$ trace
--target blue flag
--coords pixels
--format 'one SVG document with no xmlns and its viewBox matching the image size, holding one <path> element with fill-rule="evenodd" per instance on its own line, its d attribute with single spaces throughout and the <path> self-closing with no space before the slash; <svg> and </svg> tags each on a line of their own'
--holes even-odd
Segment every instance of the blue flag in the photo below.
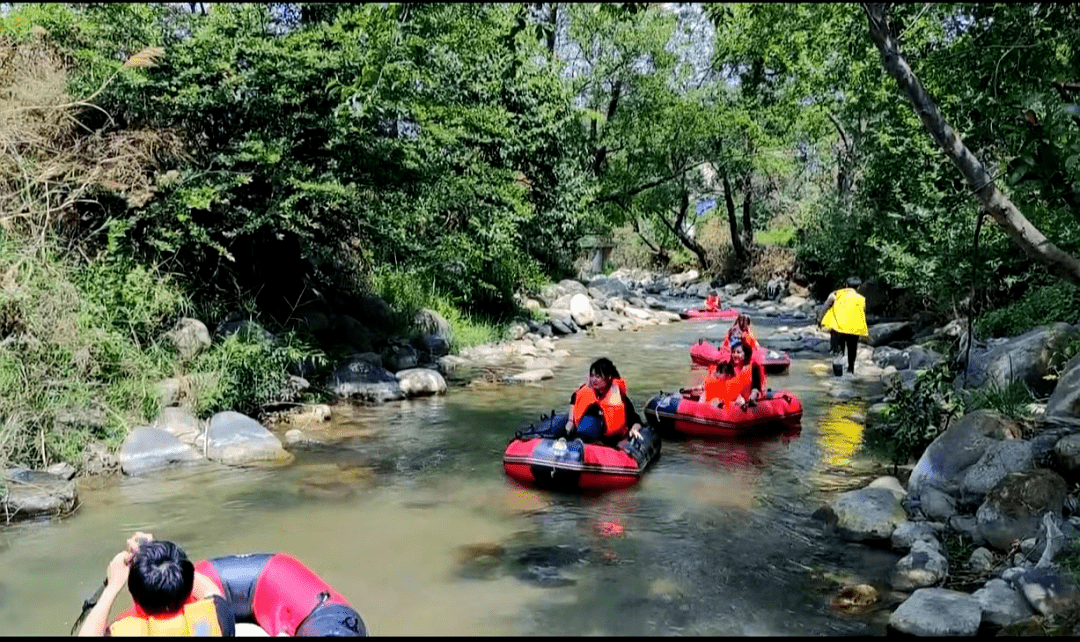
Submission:
<svg viewBox="0 0 1080 642">
<path fill-rule="evenodd" d="M 707 199 L 709 200 L 697 201 L 696 208 L 697 216 L 701 216 L 703 213 L 716 206 L 716 201 L 712 199 Z"/>
</svg>

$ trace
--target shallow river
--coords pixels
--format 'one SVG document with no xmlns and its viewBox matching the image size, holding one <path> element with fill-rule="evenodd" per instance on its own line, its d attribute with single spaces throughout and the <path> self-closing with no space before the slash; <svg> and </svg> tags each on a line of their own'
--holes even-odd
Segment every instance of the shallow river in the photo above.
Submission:
<svg viewBox="0 0 1080 642">
<path fill-rule="evenodd" d="M 80 486 L 81 510 L 65 520 L 13 525 L 0 530 L 0 635 L 67 635 L 84 599 L 100 585 L 106 564 L 132 531 L 143 530 L 180 543 L 193 559 L 249 552 L 289 551 L 350 599 L 374 635 L 856 635 L 885 633 L 885 608 L 856 617 L 832 613 L 827 604 L 842 582 L 865 582 L 882 588 L 898 555 L 824 536 L 811 514 L 866 465 L 855 452 L 863 429 L 846 417 L 865 410 L 863 404 L 827 399 L 823 379 L 811 373 L 811 360 L 794 360 L 789 374 L 770 376 L 769 387 L 794 391 L 805 404 L 801 433 L 759 441 L 664 441 L 662 455 L 635 488 L 592 497 L 521 489 L 502 475 L 501 454 L 513 432 L 553 409 L 565 411 L 570 392 L 584 380 L 590 361 L 604 355 L 614 360 L 640 413 L 650 395 L 699 383 L 704 372 L 690 367 L 689 345 L 699 337 L 719 337 L 729 322 L 692 321 L 628 332 L 597 331 L 594 337 L 575 335 L 557 342 L 574 355 L 542 386 L 452 387 L 444 397 L 341 410 L 328 434 L 338 439 L 337 449 L 302 453 L 285 469 L 231 469 L 211 464 L 139 478 L 124 478 Z M 756 335 L 766 343 L 773 327 L 755 318 Z M 131 604 L 124 591 L 112 613 Z"/>
</svg>

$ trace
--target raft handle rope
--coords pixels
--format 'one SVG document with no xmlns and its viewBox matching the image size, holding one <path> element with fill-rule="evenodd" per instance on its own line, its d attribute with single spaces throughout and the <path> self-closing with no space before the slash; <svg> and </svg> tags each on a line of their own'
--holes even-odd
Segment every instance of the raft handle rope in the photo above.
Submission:
<svg viewBox="0 0 1080 642">
<path fill-rule="evenodd" d="M 300 630 L 309 618 L 314 614 L 317 609 L 330 599 L 330 595 L 328 591 L 324 590 L 317 595 L 317 603 L 307 615 L 299 622 L 293 631 L 294 635 L 296 630 Z"/>
<path fill-rule="evenodd" d="M 84 599 L 82 611 L 73 624 L 71 631 L 71 635 L 75 635 L 77 630 L 81 625 L 89 612 L 96 606 L 107 584 L 107 577 L 91 597 Z"/>
</svg>

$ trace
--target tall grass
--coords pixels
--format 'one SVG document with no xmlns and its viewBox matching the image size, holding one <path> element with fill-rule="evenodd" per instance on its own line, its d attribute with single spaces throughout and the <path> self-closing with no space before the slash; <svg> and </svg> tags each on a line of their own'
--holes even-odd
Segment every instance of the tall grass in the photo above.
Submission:
<svg viewBox="0 0 1080 642">
<path fill-rule="evenodd" d="M 289 367 L 312 356 L 318 364 L 323 355 L 287 332 L 268 343 L 258 327 L 229 336 L 189 362 L 181 360 L 165 335 L 174 323 L 191 308 L 179 286 L 160 272 L 107 254 L 90 262 L 74 258 L 75 253 L 61 253 L 56 239 L 38 245 L 0 233 L 0 468 L 15 464 L 42 468 L 63 460 L 77 465 L 84 447 L 91 441 L 101 441 L 114 450 L 134 427 L 153 420 L 161 408 L 158 383 L 169 378 L 181 379 L 186 399 L 196 416 L 205 417 L 222 410 L 234 410 L 257 416 L 267 405 L 296 398 L 286 387 Z"/>
<path fill-rule="evenodd" d="M 433 279 L 418 271 L 404 270 L 389 266 L 383 266 L 374 271 L 371 278 L 372 291 L 388 303 L 394 312 L 399 328 L 412 328 L 415 311 L 426 308 L 436 311 L 447 321 L 450 327 L 449 343 L 452 352 L 457 352 L 466 347 L 498 341 L 506 336 L 509 324 L 505 322 L 484 318 L 461 309 L 450 296 L 437 290 Z"/>
<path fill-rule="evenodd" d="M 134 423 L 148 419 L 159 408 L 153 383 L 172 371 L 173 356 L 153 339 L 182 309 L 180 293 L 163 277 L 143 268 L 110 261 L 83 266 L 59 252 L 56 243 L 36 244 L 0 234 L 0 307 L 3 311 L 0 347 L 0 464 L 48 465 L 60 461 L 76 461 L 85 443 L 98 438 L 115 447 Z"/>
</svg>

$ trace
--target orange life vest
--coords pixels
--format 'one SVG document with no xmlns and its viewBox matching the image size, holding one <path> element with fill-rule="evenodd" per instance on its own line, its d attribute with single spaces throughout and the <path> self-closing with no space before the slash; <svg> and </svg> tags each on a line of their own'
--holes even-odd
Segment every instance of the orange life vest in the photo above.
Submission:
<svg viewBox="0 0 1080 642">
<path fill-rule="evenodd" d="M 715 366 L 711 366 L 704 382 L 704 402 L 708 403 L 715 399 L 719 399 L 724 406 L 730 405 L 741 395 L 744 400 L 748 400 L 752 391 L 753 377 L 753 369 L 758 366 L 752 363 L 747 363 L 736 369 L 735 376 L 717 376 Z M 759 372 L 762 387 L 765 388 L 764 375 Z"/>
<path fill-rule="evenodd" d="M 108 627 L 110 636 L 212 636 L 219 637 L 223 635 L 213 599 L 207 598 L 186 603 L 181 610 L 171 614 L 147 615 L 136 607 L 131 614 L 121 618 Z"/>
<path fill-rule="evenodd" d="M 719 304 L 717 296 L 708 296 L 704 304 L 705 309 L 709 311 L 717 311 L 719 308 Z"/>
<path fill-rule="evenodd" d="M 605 423 L 605 437 L 612 438 L 621 435 L 629 430 L 626 424 L 626 410 L 623 398 L 626 394 L 626 385 L 624 379 L 613 379 L 610 389 L 603 399 L 597 399 L 595 391 L 587 384 L 582 385 L 575 393 L 572 417 L 574 426 L 579 425 L 587 410 L 594 404 L 599 404 Z"/>
</svg>

